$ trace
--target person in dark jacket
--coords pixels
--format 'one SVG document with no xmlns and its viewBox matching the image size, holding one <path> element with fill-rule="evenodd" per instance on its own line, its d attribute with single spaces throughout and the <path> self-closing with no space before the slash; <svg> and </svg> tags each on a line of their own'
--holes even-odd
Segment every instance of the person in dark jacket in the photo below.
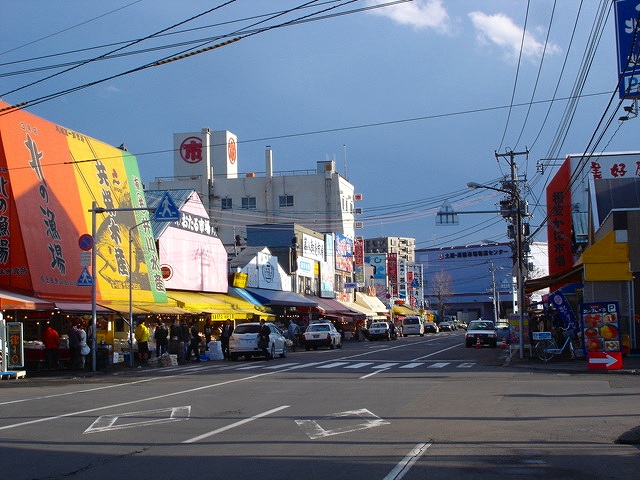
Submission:
<svg viewBox="0 0 640 480">
<path fill-rule="evenodd" d="M 199 344 L 201 340 L 196 323 L 191 322 L 189 332 L 191 337 L 188 349 L 187 348 L 186 359 L 188 362 L 191 358 L 191 353 L 193 352 L 195 356 L 195 361 L 200 363 L 200 357 Z"/>
<path fill-rule="evenodd" d="M 167 353 L 168 341 L 168 331 L 166 327 L 163 322 L 159 321 L 156 326 L 154 334 L 154 338 L 156 345 L 156 357 L 159 357 L 165 353 Z"/>
<path fill-rule="evenodd" d="M 270 360 L 271 356 L 268 349 L 269 349 L 270 335 L 271 331 L 269 327 L 265 322 L 263 318 L 260 322 L 261 327 L 258 334 L 258 346 L 262 351 L 265 357 L 265 360 Z"/>
<path fill-rule="evenodd" d="M 227 319 L 224 324 L 222 328 L 220 336 L 221 346 L 222 351 L 224 359 L 226 360 L 230 359 L 229 344 L 229 340 L 233 332 L 234 328 L 232 323 L 230 319 Z"/>
</svg>

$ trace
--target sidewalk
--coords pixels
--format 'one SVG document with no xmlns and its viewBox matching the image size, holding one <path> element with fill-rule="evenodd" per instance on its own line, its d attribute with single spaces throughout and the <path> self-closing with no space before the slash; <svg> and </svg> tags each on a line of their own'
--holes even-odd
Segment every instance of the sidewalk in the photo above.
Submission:
<svg viewBox="0 0 640 480">
<path fill-rule="evenodd" d="M 505 352 L 503 366 L 535 370 L 570 373 L 575 374 L 579 373 L 592 374 L 623 374 L 640 375 L 640 354 L 630 354 L 623 357 L 621 369 L 600 369 L 596 370 L 588 368 L 587 358 L 567 359 L 556 357 L 546 363 L 535 357 L 528 356 L 528 352 L 525 352 L 524 358 L 520 360 L 518 350 L 514 350 L 509 357 L 509 351 Z"/>
</svg>

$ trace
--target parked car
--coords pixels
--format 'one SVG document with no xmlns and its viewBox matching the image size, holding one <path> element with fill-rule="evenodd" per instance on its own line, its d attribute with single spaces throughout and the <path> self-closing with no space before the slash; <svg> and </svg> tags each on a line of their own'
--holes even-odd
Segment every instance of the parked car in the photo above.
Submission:
<svg viewBox="0 0 640 480">
<path fill-rule="evenodd" d="M 331 349 L 342 347 L 341 336 L 333 324 L 329 322 L 312 322 L 308 326 L 303 335 L 303 343 L 306 350 L 315 349 L 321 346 L 329 347 Z"/>
<path fill-rule="evenodd" d="M 454 329 L 452 322 L 447 321 L 443 321 L 438 324 L 440 331 L 453 331 Z"/>
<path fill-rule="evenodd" d="M 425 334 L 426 333 L 437 333 L 440 331 L 438 326 L 436 323 L 432 322 L 425 322 L 424 327 Z"/>
<path fill-rule="evenodd" d="M 384 339 L 391 340 L 390 326 L 388 322 L 373 322 L 368 329 L 369 333 L 369 340 Z"/>
<path fill-rule="evenodd" d="M 402 321 L 402 332 L 404 336 L 413 335 L 417 335 L 424 336 L 424 326 L 421 318 L 417 316 L 405 316 Z"/>
<path fill-rule="evenodd" d="M 260 323 L 254 322 L 240 324 L 236 326 L 229 340 L 229 352 L 231 360 L 237 360 L 241 355 L 248 359 L 254 356 L 264 356 L 263 351 L 258 348 L 258 334 L 261 327 Z M 278 355 L 282 358 L 286 357 L 287 352 L 286 339 L 284 333 L 277 328 L 277 326 L 270 322 L 265 322 L 270 330 L 268 351 L 271 359 Z"/>
<path fill-rule="evenodd" d="M 484 320 L 476 320 L 469 322 L 466 334 L 465 335 L 465 346 L 468 348 L 474 346 L 478 341 L 482 344 L 488 345 L 494 348 L 497 346 L 497 334 L 494 323 L 492 321 Z"/>
</svg>

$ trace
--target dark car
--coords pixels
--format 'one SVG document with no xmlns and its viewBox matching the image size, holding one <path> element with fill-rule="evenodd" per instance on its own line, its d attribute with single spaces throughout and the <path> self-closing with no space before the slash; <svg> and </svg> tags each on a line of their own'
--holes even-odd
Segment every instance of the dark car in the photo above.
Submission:
<svg viewBox="0 0 640 480">
<path fill-rule="evenodd" d="M 437 333 L 440 331 L 438 326 L 436 323 L 432 322 L 425 322 L 424 327 L 425 334 L 426 333 Z"/>
</svg>

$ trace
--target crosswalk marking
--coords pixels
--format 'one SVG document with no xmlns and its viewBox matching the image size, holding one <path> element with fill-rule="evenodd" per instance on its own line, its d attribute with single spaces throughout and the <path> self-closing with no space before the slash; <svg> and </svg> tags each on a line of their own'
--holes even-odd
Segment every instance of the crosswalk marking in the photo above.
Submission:
<svg viewBox="0 0 640 480">
<path fill-rule="evenodd" d="M 351 369 L 356 369 L 364 367 L 373 364 L 373 362 L 360 362 L 346 367 L 344 368 Z"/>
<path fill-rule="evenodd" d="M 267 364 L 260 362 L 248 365 L 233 367 L 225 367 L 219 369 L 224 370 L 231 368 L 239 371 L 260 369 L 265 370 L 292 370 L 306 368 L 329 369 L 338 368 L 354 370 L 368 368 L 375 371 L 384 370 L 388 370 L 394 367 L 401 369 L 414 369 L 425 365 L 429 369 L 441 369 L 448 366 L 464 369 L 468 369 L 475 366 L 477 362 L 462 362 L 458 360 L 453 362 L 449 361 L 436 362 L 429 364 L 426 362 L 411 362 L 403 364 L 396 362 L 386 362 L 382 363 L 370 362 L 363 362 L 351 363 L 347 361 L 338 361 L 329 363 L 313 362 L 307 364 L 298 362 L 288 363 Z M 456 365 L 457 361 L 461 363 Z"/>
<path fill-rule="evenodd" d="M 321 368 L 325 369 L 337 367 L 347 364 L 349 362 L 333 362 L 335 363 L 331 363 L 319 366 L 316 368 Z"/>
<path fill-rule="evenodd" d="M 382 364 L 373 366 L 372 368 L 375 369 L 388 369 L 398 364 L 396 363 L 384 363 Z"/>
<path fill-rule="evenodd" d="M 450 363 L 448 362 L 437 362 L 427 367 L 430 368 L 434 368 L 432 369 L 438 368 L 442 368 L 448 365 Z"/>
<path fill-rule="evenodd" d="M 413 362 L 399 367 L 400 368 L 406 369 L 415 368 L 424 364 L 421 362 Z"/>
</svg>

